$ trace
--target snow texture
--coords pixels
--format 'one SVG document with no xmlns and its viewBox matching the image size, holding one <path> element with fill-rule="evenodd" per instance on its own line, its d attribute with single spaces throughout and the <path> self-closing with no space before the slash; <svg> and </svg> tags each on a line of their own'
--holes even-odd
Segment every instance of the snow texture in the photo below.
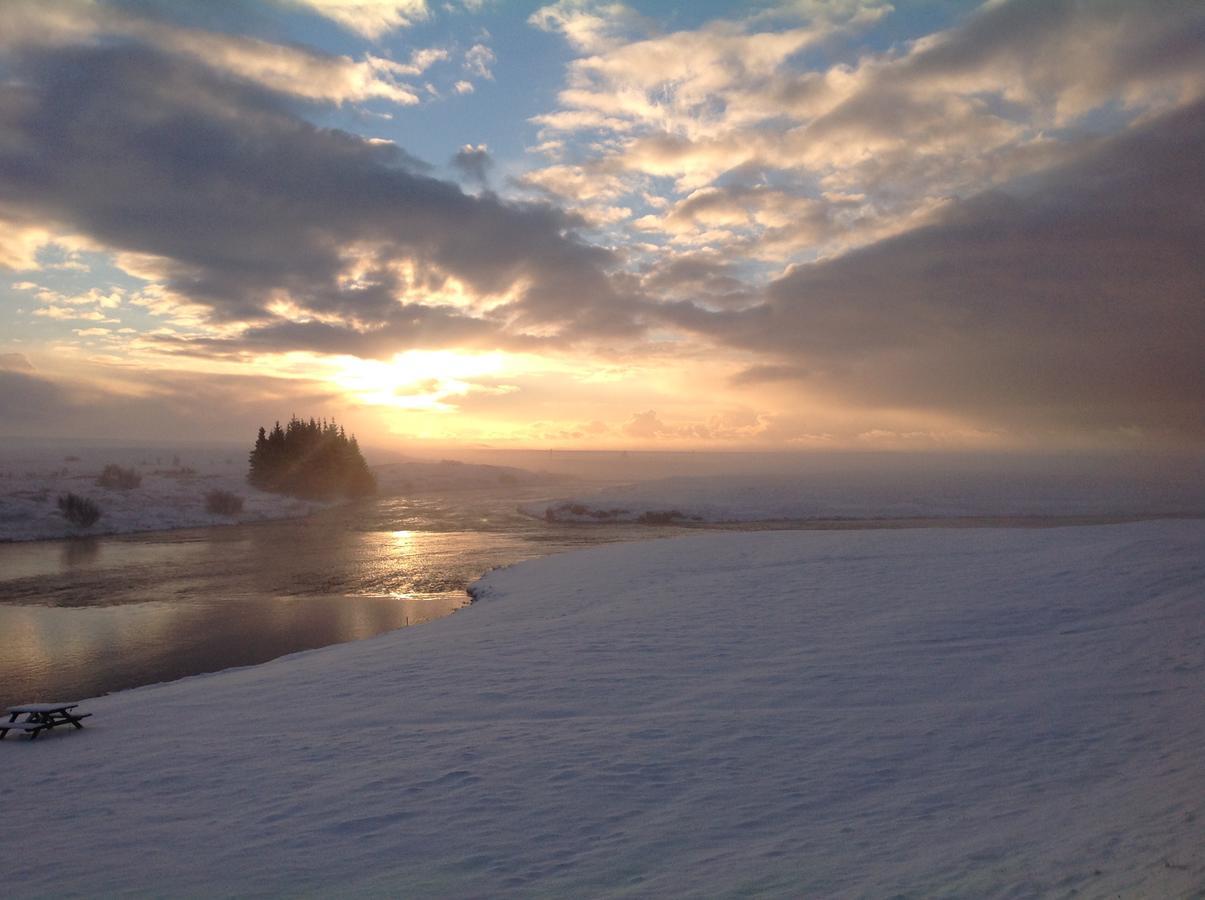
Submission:
<svg viewBox="0 0 1205 900">
<path fill-rule="evenodd" d="M 707 477 L 680 477 L 609 487 L 593 494 L 532 502 L 520 507 L 526 515 L 551 521 L 593 523 L 646 521 L 652 524 L 706 522 L 794 521 L 823 519 L 1069 516 L 1199 515 L 1205 513 L 1205 487 L 1194 471 L 1179 480 L 1155 473 L 1145 478 L 1093 477 L 1014 472 L 882 472 L 873 472 Z"/>
<path fill-rule="evenodd" d="M 0 453 L 0 541 L 54 539 L 74 536 L 142 532 L 303 517 L 332 504 L 293 498 L 257 490 L 246 484 L 247 452 L 236 448 L 73 447 L 65 444 L 53 449 L 42 448 Z M 374 467 L 381 495 L 533 484 L 551 479 L 518 469 L 496 466 L 413 460 Z M 60 513 L 56 498 L 70 492 L 93 500 L 103 512 L 99 522 L 88 528 L 73 527 Z M 139 472 L 142 484 L 129 490 L 99 488 L 96 477 L 110 462 Z M 243 510 L 231 516 L 207 512 L 205 495 L 212 490 L 224 490 L 244 499 Z"/>
<path fill-rule="evenodd" d="M 1188 897 L 1205 888 L 1205 521 L 1182 520 L 1054 529 L 946 529 L 717 533 L 589 549 L 494 571 L 476 586 L 479 602 L 445 620 L 249 667 L 88 701 L 90 728 L 2 742 L 0 845 L 7 896 L 731 896 Z"/>
</svg>

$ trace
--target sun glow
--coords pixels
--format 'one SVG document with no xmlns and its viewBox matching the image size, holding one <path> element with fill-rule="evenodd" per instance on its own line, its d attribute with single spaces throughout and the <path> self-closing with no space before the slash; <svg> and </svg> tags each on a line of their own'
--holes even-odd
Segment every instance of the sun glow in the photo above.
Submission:
<svg viewBox="0 0 1205 900">
<path fill-rule="evenodd" d="M 331 362 L 336 367 L 329 380 L 359 403 L 403 409 L 448 412 L 457 409 L 450 399 L 464 396 L 475 390 L 506 391 L 505 386 L 477 384 L 476 379 L 488 379 L 502 374 L 507 367 L 505 355 L 500 353 L 472 354 L 446 350 L 434 351 L 413 350 L 397 354 L 389 361 L 367 360 L 350 357 L 339 357 Z"/>
</svg>

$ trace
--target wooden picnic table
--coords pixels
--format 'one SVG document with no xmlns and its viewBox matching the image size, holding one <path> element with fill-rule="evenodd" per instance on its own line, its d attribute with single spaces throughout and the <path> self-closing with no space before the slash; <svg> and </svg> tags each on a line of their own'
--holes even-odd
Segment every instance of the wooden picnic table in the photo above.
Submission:
<svg viewBox="0 0 1205 900">
<path fill-rule="evenodd" d="M 80 704 L 72 703 L 37 703 L 11 707 L 7 711 L 9 718 L 8 722 L 0 722 L 0 740 L 6 737 L 9 730 L 27 733 L 32 741 L 44 730 L 50 730 L 58 726 L 70 724 L 77 729 L 82 729 L 81 720 L 91 715 L 90 713 L 77 714 L 72 712 Z M 19 718 L 24 715 L 24 719 Z"/>
</svg>

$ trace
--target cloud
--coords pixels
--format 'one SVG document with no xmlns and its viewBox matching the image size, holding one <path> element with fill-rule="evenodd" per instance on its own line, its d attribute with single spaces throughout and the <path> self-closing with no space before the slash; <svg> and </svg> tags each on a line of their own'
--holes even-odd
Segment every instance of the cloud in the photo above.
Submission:
<svg viewBox="0 0 1205 900">
<path fill-rule="evenodd" d="M 64 234 L 13 209 L 5 209 L 0 201 L 0 267 L 20 271 L 35 271 L 43 269 L 68 269 L 85 272 L 88 267 L 79 260 L 81 251 L 98 249 L 82 235 Z"/>
<path fill-rule="evenodd" d="M 655 411 L 650 409 L 633 415 L 630 419 L 621 426 L 621 432 L 630 437 L 648 439 L 655 438 L 672 432 L 660 419 Z"/>
<path fill-rule="evenodd" d="M 30 372 L 34 371 L 34 367 L 24 355 L 20 353 L 0 353 L 0 371 L 19 372 Z"/>
<path fill-rule="evenodd" d="M 12 367 L 0 367 L 0 420 L 5 430 L 14 429 L 16 434 L 27 434 L 30 424 L 60 420 L 71 407 L 67 394 L 56 383 L 27 371 L 20 371 Z"/>
<path fill-rule="evenodd" d="M 408 63 L 402 64 L 394 64 L 394 71 L 400 74 L 413 75 L 420 75 L 433 65 L 448 59 L 449 55 L 448 50 L 441 48 L 422 48 L 412 52 Z"/>
<path fill-rule="evenodd" d="M 752 385 L 759 385 L 771 382 L 782 382 L 805 381 L 811 373 L 808 369 L 792 365 L 762 364 L 748 367 L 735 374 L 730 380 L 733 385 L 741 386 Z"/>
<path fill-rule="evenodd" d="M 754 20 L 793 19 L 801 19 L 806 21 L 827 20 L 870 22 L 875 21 L 892 11 L 892 4 L 886 0 L 775 0 L 762 12 L 753 16 Z"/>
<path fill-rule="evenodd" d="M 348 422 L 346 401 L 326 386 L 303 380 L 253 375 L 149 371 L 141 372 L 136 386 L 108 371 L 105 386 L 76 379 L 54 379 L 34 374 L 0 370 L 0 434 L 27 437 L 93 436 L 132 440 L 161 439 L 164 434 L 201 435 L 210 440 L 221 438 L 244 440 L 254 435 L 256 427 L 280 417 L 281 409 L 307 409 L 317 416 L 336 416 L 343 422 Z"/>
<path fill-rule="evenodd" d="M 583 201 L 615 199 L 625 192 L 625 185 L 611 175 L 600 171 L 596 168 L 576 165 L 554 165 L 535 170 L 517 181 L 522 186 L 532 188 L 560 199 Z"/>
<path fill-rule="evenodd" d="M 478 43 L 474 45 L 465 53 L 463 65 L 464 70 L 480 78 L 487 79 L 493 79 L 492 66 L 496 61 L 496 57 L 492 50 L 483 44 Z"/>
<path fill-rule="evenodd" d="M 1200 436 L 1202 277 L 1203 116 L 1205 12 L 1190 4 L 1156 2 L 1152 16 L 1122 2 L 989 3 L 944 32 L 854 56 L 840 36 L 885 14 L 886 3 L 761 3 L 744 18 L 663 34 L 623 5 L 563 1 L 537 11 L 533 24 L 562 33 L 579 52 L 556 110 L 537 119 L 550 164 L 499 186 L 540 200 L 517 203 L 486 189 L 470 195 L 391 142 L 364 138 L 306 120 L 341 103 L 418 101 L 410 80 L 439 65 L 460 76 L 441 48 L 353 59 L 172 23 L 170 12 L 140 17 L 144 3 L 11 4 L 0 39 L 0 221 L 0 262 L 32 271 L 101 250 L 145 287 L 91 291 L 65 287 L 74 277 L 15 275 L 43 301 L 32 314 L 78 322 L 78 336 L 118 342 L 157 362 L 216 367 L 273 359 L 291 350 L 385 359 L 404 349 L 449 347 L 573 354 L 575 359 L 649 359 L 708 375 L 709 409 L 689 408 L 667 387 L 643 393 L 649 407 L 607 434 L 666 441 L 819 439 L 877 430 L 903 436 L 1071 428 Z M 485 146 L 464 145 L 450 165 L 485 189 L 491 158 Z M 490 78 L 495 59 L 483 42 L 461 59 L 474 78 Z M 111 315 L 156 316 L 158 332 L 125 337 Z M 570 412 L 551 417 L 556 428 L 584 434 L 576 391 Z M 357 4 L 416 22 L 415 4 Z M 609 422 L 639 407 L 607 393 Z M 782 400 L 771 412 L 740 406 L 757 396 Z M 183 382 L 161 390 L 166 410 L 187 390 Z M 60 386 L 78 416 L 80 391 Z M 508 408 L 520 416 L 530 388 Z"/>
<path fill-rule="evenodd" d="M 672 440 L 693 442 L 700 441 L 728 441 L 748 439 L 762 434 L 770 425 L 770 420 L 748 408 L 738 408 L 710 415 L 705 421 L 683 422 L 673 425 L 666 424 L 653 409 L 636 413 L 620 426 L 620 430 L 625 436 L 646 441 Z"/>
<path fill-rule="evenodd" d="M 668 300 L 689 300 L 700 306 L 710 308 L 732 308 L 750 305 L 758 296 L 741 274 L 740 268 L 724 254 L 705 251 L 653 257 L 654 261 L 641 273 L 641 284 L 646 293 Z"/>
<path fill-rule="evenodd" d="M 430 13 L 426 0 L 279 0 L 291 5 L 304 7 L 336 23 L 342 27 L 370 39 L 377 39 L 392 31 L 409 26 L 429 18 Z"/>
<path fill-rule="evenodd" d="M 536 27 L 559 30 L 584 54 L 570 65 L 558 109 L 535 117 L 544 140 L 565 143 L 572 134 L 589 140 L 587 152 L 555 163 L 589 173 L 629 175 L 634 190 L 644 176 L 670 204 L 687 205 L 697 192 L 730 191 L 734 177 L 746 191 L 727 206 L 734 219 L 719 228 L 678 216 L 643 215 L 635 222 L 646 235 L 659 232 L 680 243 L 739 243 L 741 251 L 802 260 L 870 242 L 919 224 L 951 196 L 965 196 L 1071 159 L 1097 137 L 1205 94 L 1205 7 L 1164 0 L 1149 5 L 1110 0 L 1100 2 L 996 0 L 963 17 L 949 29 L 874 53 L 845 57 L 833 37 L 869 25 L 891 11 L 887 3 L 781 3 L 741 20 L 711 22 L 696 30 L 632 35 L 606 25 L 616 19 L 595 3 L 557 3 L 532 17 Z M 823 44 L 834 59 L 816 69 L 807 50 Z M 811 207 L 782 221 L 793 201 Z M 545 176 L 535 171 L 526 180 L 536 184 Z M 554 169 L 546 181 L 562 180 Z"/>
<path fill-rule="evenodd" d="M 5 12 L 6 28 L 0 35 L 0 49 L 50 48 L 86 45 L 98 46 L 118 40 L 130 40 L 155 46 L 163 52 L 190 59 L 276 91 L 315 101 L 354 102 L 378 99 L 409 106 L 420 102 L 414 88 L 399 79 L 420 74 L 432 64 L 447 57 L 447 51 L 436 48 L 415 51 L 407 64 L 369 54 L 359 61 L 289 44 L 279 44 L 239 35 L 177 25 L 163 19 L 139 17 L 109 6 L 70 0 L 52 6 L 21 0 L 11 0 Z"/>
<path fill-rule="evenodd" d="M 467 180 L 482 184 L 486 184 L 488 177 L 488 173 L 493 164 L 493 160 L 485 144 L 475 145 L 465 144 L 452 158 L 452 164 Z"/>
<path fill-rule="evenodd" d="M 764 302 L 740 311 L 706 311 L 695 303 L 676 304 L 669 315 L 679 324 L 770 359 L 736 377 L 741 384 L 790 379 L 850 406 L 937 412 L 992 425 L 1101 429 L 1131 427 L 1159 435 L 1205 435 L 1199 400 L 1205 393 L 1205 359 L 1198 339 L 1205 330 L 1205 201 L 1205 101 L 1152 121 L 1064 165 L 948 206 L 933 223 L 831 260 L 800 266 L 767 287 Z"/>
<path fill-rule="evenodd" d="M 588 0 L 559 0 L 559 2 L 540 8 L 529 17 L 528 23 L 543 31 L 562 33 L 574 48 L 587 53 L 598 53 L 618 46 L 635 36 L 647 34 L 652 27 L 649 21 L 622 3 L 592 2 Z"/>
<path fill-rule="evenodd" d="M 0 129 L 9 139 L 0 144 L 0 196 L 5 206 L 81 233 L 100 245 L 152 264 L 137 264 L 173 295 L 209 310 L 211 324 L 246 331 L 246 340 L 262 344 L 365 347 L 381 353 L 386 339 L 405 343 L 410 333 L 429 339 L 524 343 L 533 335 L 571 339 L 596 334 L 635 334 L 642 303 L 620 293 L 608 272 L 617 262 L 613 254 L 573 237 L 577 220 L 546 204 L 510 204 L 491 194 L 471 197 L 454 185 L 412 170 L 411 159 L 397 147 L 310 125 L 274 93 L 215 75 L 208 67 L 144 47 L 84 46 L 21 54 L 20 79 L 0 85 Z M 424 301 L 451 278 L 464 287 L 466 309 L 433 311 Z M 279 307 L 293 311 L 280 322 Z"/>
</svg>

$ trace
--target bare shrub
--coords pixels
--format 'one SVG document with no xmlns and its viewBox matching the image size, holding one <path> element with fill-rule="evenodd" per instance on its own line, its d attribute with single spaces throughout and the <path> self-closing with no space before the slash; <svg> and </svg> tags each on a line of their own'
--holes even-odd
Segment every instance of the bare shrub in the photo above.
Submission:
<svg viewBox="0 0 1205 900">
<path fill-rule="evenodd" d="M 205 497 L 206 503 L 206 510 L 211 514 L 230 516 L 236 515 L 242 511 L 245 500 L 232 492 L 218 489 L 208 491 Z"/>
<path fill-rule="evenodd" d="M 141 485 L 142 475 L 132 468 L 125 468 L 116 464 L 107 464 L 95 483 L 99 486 L 105 488 L 127 490 L 136 488 Z"/>
<path fill-rule="evenodd" d="M 637 520 L 640 524 L 658 525 L 667 525 L 676 523 L 686 518 L 683 513 L 677 510 L 650 510 L 640 514 Z"/>
<path fill-rule="evenodd" d="M 101 510 L 94 501 L 72 493 L 58 496 L 57 504 L 60 511 L 66 520 L 72 524 L 84 528 L 89 527 L 96 523 L 101 516 Z"/>
</svg>

